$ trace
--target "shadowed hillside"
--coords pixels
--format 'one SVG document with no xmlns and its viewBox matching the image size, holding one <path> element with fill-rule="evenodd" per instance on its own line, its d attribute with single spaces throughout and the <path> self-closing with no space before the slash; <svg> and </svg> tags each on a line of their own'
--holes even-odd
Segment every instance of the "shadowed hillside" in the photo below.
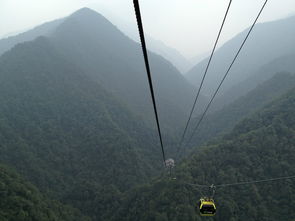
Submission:
<svg viewBox="0 0 295 221">
<path fill-rule="evenodd" d="M 295 16 L 284 19 L 265 23 L 257 24 L 254 29 L 245 45 L 232 69 L 222 87 L 221 93 L 223 93 L 235 85 L 244 81 L 261 67 L 283 56 L 294 54 L 295 46 L 293 41 L 295 34 Z M 216 51 L 204 85 L 203 93 L 207 95 L 212 93 L 219 83 L 238 49 L 249 30 L 247 29 L 227 42 Z M 189 81 L 198 86 L 202 75 L 205 69 L 208 59 L 205 59 L 189 71 L 186 76 Z M 277 71 L 291 71 L 286 69 Z M 261 77 L 257 76 L 258 80 Z M 270 75 L 267 79 L 271 77 Z"/>
<path fill-rule="evenodd" d="M 89 9 L 85 8 L 80 10 L 69 17 L 60 25 L 52 36 L 55 44 L 62 54 L 82 69 L 89 76 L 100 83 L 104 88 L 112 93 L 130 107 L 133 112 L 143 117 L 147 124 L 154 126 L 154 117 L 143 59 L 140 45 L 127 37 L 108 21 L 97 13 Z M 177 69 L 166 60 L 159 56 L 149 52 L 150 63 L 155 89 L 155 91 L 161 122 L 166 131 L 170 131 L 184 124 L 185 117 L 192 102 L 195 90 L 177 70 Z M 201 96 L 200 103 L 204 102 L 204 98 Z"/>
<path fill-rule="evenodd" d="M 241 120 L 247 116 L 249 116 L 269 102 L 285 93 L 292 88 L 295 87 L 295 78 L 294 74 L 284 73 L 280 73 L 263 83 L 259 85 L 253 90 L 248 93 L 220 110 L 207 115 L 203 121 L 198 131 L 195 135 L 190 144 L 194 146 L 202 144 L 204 142 L 209 141 L 216 138 L 216 136 L 219 136 L 228 132 Z M 197 122 L 200 118 L 195 118 L 192 122 Z"/>
<path fill-rule="evenodd" d="M 45 38 L 38 38 L 35 42 L 20 44 L 0 58 L 0 117 L 1 121 L 0 128 L 1 142 L 0 147 L 0 161 L 15 168 L 42 191 L 57 199 L 65 200 L 69 195 L 78 194 L 77 188 L 85 189 L 87 185 L 92 185 L 96 193 L 90 197 L 100 196 L 106 186 L 116 193 L 128 189 L 136 183 L 142 182 L 162 166 L 159 153 L 160 149 L 153 131 L 147 128 L 142 121 L 134 117 L 128 109 L 107 92 L 97 83 L 86 77 L 80 69 L 60 55 L 49 40 Z"/>
<path fill-rule="evenodd" d="M 264 82 L 272 78 L 275 74 L 283 72 L 287 72 L 294 73 L 295 67 L 295 54 L 289 54 L 281 57 L 277 58 L 265 65 L 264 65 L 250 75 L 247 79 L 242 82 L 235 85 L 234 86 L 218 96 L 217 97 L 213 105 L 211 110 L 217 110 L 231 103 L 240 97 L 245 95 L 255 88 L 260 86 Z"/>
<path fill-rule="evenodd" d="M 154 127 L 154 118 L 150 98 L 145 70 L 140 45 L 129 38 L 97 12 L 87 8 L 83 8 L 69 16 L 65 18 L 46 23 L 19 35 L 0 40 L 0 55 L 14 46 L 19 43 L 33 40 L 40 36 L 44 36 L 54 38 L 56 45 L 70 62 L 73 62 L 87 74 L 100 83 L 104 87 L 120 100 L 126 103 L 134 113 L 142 117 L 143 120 L 152 127 Z M 149 44 L 154 52 L 156 50 L 159 55 L 150 52 L 151 65 L 155 83 L 162 124 L 167 133 L 173 132 L 184 123 L 185 116 L 188 114 L 188 108 L 193 101 L 194 87 L 186 81 L 186 80 L 175 67 L 161 56 L 167 57 L 177 63 L 183 63 L 175 66 L 189 66 L 185 64 L 184 58 L 177 59 L 176 57 L 182 57 L 175 50 L 171 49 L 156 41 L 152 40 Z M 201 102 L 206 99 L 202 97 Z"/>
<path fill-rule="evenodd" d="M 90 218 L 84 217 L 79 213 L 79 211 L 67 206 L 63 205 L 56 201 L 50 200 L 42 195 L 34 186 L 23 179 L 15 172 L 0 164 L 0 190 L 1 194 L 0 209 L 0 219 L 3 221 L 10 221 L 14 220 L 21 221 L 29 221 L 33 220 L 44 221 L 90 221 Z"/>
<path fill-rule="evenodd" d="M 114 215 L 112 220 L 147 220 L 183 220 L 190 221 L 203 220 L 195 209 L 198 199 L 208 193 L 207 187 L 204 189 L 187 185 L 187 183 L 204 185 L 236 183 L 238 182 L 258 180 L 295 175 L 295 114 L 295 90 L 293 89 L 281 98 L 267 105 L 260 111 L 241 122 L 230 133 L 217 143 L 204 147 L 196 152 L 179 167 L 176 173 L 177 180 L 163 179 L 155 180 L 151 183 L 137 188 L 125 194 L 124 206 L 119 209 L 118 213 Z M 295 179 L 254 184 L 233 186 L 216 189 L 215 199 L 217 207 L 216 217 L 208 220 L 230 220 L 234 221 L 259 220 L 270 221 L 295 219 L 295 213 L 292 208 L 295 198 Z"/>
</svg>

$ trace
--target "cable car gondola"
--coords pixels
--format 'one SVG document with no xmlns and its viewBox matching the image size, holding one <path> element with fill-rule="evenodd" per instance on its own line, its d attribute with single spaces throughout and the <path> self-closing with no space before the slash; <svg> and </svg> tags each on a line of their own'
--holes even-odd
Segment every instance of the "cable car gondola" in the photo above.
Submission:
<svg viewBox="0 0 295 221">
<path fill-rule="evenodd" d="M 201 198 L 199 202 L 199 206 L 198 204 L 200 215 L 203 216 L 214 216 L 216 212 L 216 206 L 214 200 L 210 198 Z"/>
</svg>

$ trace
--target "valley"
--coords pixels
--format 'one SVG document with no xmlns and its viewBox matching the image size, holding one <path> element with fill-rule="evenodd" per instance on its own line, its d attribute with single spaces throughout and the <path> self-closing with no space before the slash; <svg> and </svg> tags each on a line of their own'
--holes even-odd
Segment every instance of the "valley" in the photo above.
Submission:
<svg viewBox="0 0 295 221">
<path fill-rule="evenodd" d="M 140 43 L 133 40 L 100 14 L 90 8 L 82 8 L 67 16 L 38 26 L 21 34 L 0 40 L 0 195 L 0 219 L 4 221 L 54 220 L 59 221 L 77 220 L 86 221 L 128 221 L 169 221 L 195 221 L 202 220 L 196 207 L 198 200 L 208 194 L 208 187 L 212 184 L 217 185 L 215 198 L 217 207 L 216 216 L 207 220 L 229 220 L 233 221 L 260 220 L 271 221 L 295 219 L 292 207 L 295 200 L 295 179 L 287 179 L 271 182 L 228 187 L 221 185 L 291 176 L 295 174 L 295 97 L 294 34 L 295 17 L 258 24 L 254 32 L 205 118 L 190 143 L 184 142 L 179 158 L 179 142 L 200 82 L 200 78 L 208 58 L 200 62 L 185 74 L 179 71 L 181 63 L 185 64 L 185 59 L 179 58 L 179 65 L 171 62 L 181 56 L 176 50 L 165 48 L 162 43 L 154 44 L 148 54 L 166 157 L 175 159 L 175 166 L 169 176 L 169 169 L 164 166 L 147 76 Z M 187 133 L 189 136 L 205 108 L 226 64 L 230 61 L 233 52 L 245 35 L 246 30 L 224 44 L 217 50 L 200 96 Z M 172 53 L 164 58 L 163 53 Z"/>
</svg>

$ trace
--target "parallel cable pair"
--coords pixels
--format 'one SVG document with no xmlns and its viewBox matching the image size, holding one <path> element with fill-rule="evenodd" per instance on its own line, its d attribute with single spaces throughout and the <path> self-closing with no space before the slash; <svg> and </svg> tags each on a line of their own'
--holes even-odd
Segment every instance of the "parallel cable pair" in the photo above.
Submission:
<svg viewBox="0 0 295 221">
<path fill-rule="evenodd" d="M 256 18 L 248 32 L 245 38 L 237 52 L 235 56 L 227 70 L 221 81 L 213 95 L 205 110 L 198 121 L 195 128 L 194 128 L 192 133 L 187 143 L 188 144 L 190 143 L 194 135 L 195 134 L 204 118 L 210 107 L 218 92 L 225 80 L 238 57 L 241 51 L 250 35 L 259 18 L 263 11 L 268 1 L 269 0 L 266 0 L 263 5 Z"/>
<path fill-rule="evenodd" d="M 268 1 L 269 0 L 266 0 L 258 14 L 254 22 L 248 32 L 245 38 L 236 54 L 234 58 L 222 79 L 219 85 L 211 99 L 202 115 L 193 131 L 193 132 L 187 143 L 188 144 L 190 143 L 193 137 L 200 125 L 205 116 L 209 109 L 213 101 L 222 85 L 227 76 L 235 62 L 245 44 L 249 36 L 257 22 L 266 5 Z"/>
<path fill-rule="evenodd" d="M 222 24 L 218 33 L 218 35 L 213 48 L 208 62 L 204 73 L 202 78 L 201 83 L 197 92 L 197 94 L 193 104 L 192 108 L 190 112 L 189 117 L 186 123 L 185 128 L 182 135 L 179 146 L 177 151 L 177 155 L 181 147 L 183 142 L 190 122 L 196 105 L 205 79 L 208 71 L 214 54 L 219 40 L 221 34 L 227 17 L 228 13 L 232 3 L 232 0 L 230 0 L 225 14 L 223 20 Z"/>
<path fill-rule="evenodd" d="M 151 95 L 153 104 L 154 112 L 156 120 L 158 133 L 160 141 L 161 148 L 164 165 L 166 165 L 166 157 L 162 137 L 158 114 L 153 87 L 153 85 L 150 68 L 146 45 L 145 40 L 143 26 L 141 16 L 140 8 L 138 0 L 133 0 L 134 7 L 136 16 L 137 22 L 141 43 L 145 64 Z M 231 69 L 240 53 L 253 29 L 256 24 L 258 19 L 263 11 L 268 1 L 266 0 L 253 23 L 239 49 L 230 65 L 220 83 L 218 87 L 214 93 L 210 101 L 206 107 L 191 135 L 187 143 L 188 144 L 190 143 L 193 137 L 196 132 L 209 109 L 211 105 L 219 90 Z M 231 5 L 232 0 L 230 0 L 220 29 L 216 40 L 209 60 L 199 88 L 190 113 L 189 118 L 187 122 L 177 151 L 177 156 L 179 153 L 183 142 L 190 122 L 203 85 L 206 76 L 212 60 L 218 42 L 223 28 Z"/>
</svg>

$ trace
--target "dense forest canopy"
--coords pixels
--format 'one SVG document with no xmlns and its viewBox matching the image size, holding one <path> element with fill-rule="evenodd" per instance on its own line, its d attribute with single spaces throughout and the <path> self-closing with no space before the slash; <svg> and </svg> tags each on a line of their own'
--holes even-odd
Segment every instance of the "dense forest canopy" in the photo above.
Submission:
<svg viewBox="0 0 295 221">
<path fill-rule="evenodd" d="M 286 92 L 294 87 L 295 83 L 295 75 L 288 73 L 278 73 L 270 79 L 259 85 L 254 89 L 245 95 L 234 101 L 220 110 L 211 113 L 206 116 L 198 131 L 194 136 L 190 144 L 193 148 L 200 145 L 205 142 L 212 141 L 212 138 L 219 137 L 232 130 L 235 125 L 244 118 L 250 115 L 261 108 L 269 102 L 279 97 Z M 200 119 L 197 118 L 192 121 L 196 122 Z"/>
<path fill-rule="evenodd" d="M 63 205 L 59 202 L 48 199 L 46 196 L 42 195 L 36 187 L 31 184 L 20 177 L 20 175 L 5 166 L 1 165 L 0 168 L 0 191 L 1 195 L 0 208 L 0 219 L 3 221 L 17 220 L 18 221 L 29 221 L 33 220 L 44 221 L 90 221 L 90 218 L 84 217 L 78 210 L 68 206 Z"/>
<path fill-rule="evenodd" d="M 144 123 L 132 115 L 130 111 L 107 92 L 96 82 L 91 81 L 76 67 L 61 57 L 52 47 L 50 41 L 45 38 L 38 38 L 35 42 L 19 45 L 1 57 L 0 62 L 1 102 L 0 123 L 1 138 L 0 161 L 15 168 L 39 188 L 57 199 L 66 201 L 78 193 L 77 188 L 85 189 L 90 184 L 98 194 L 103 191 L 105 186 L 119 192 L 130 188 L 133 184 L 142 182 L 149 176 L 156 174 L 156 170 L 161 167 L 160 155 L 155 154 L 158 150 L 152 130 L 146 127 Z"/>
<path fill-rule="evenodd" d="M 271 178 L 295 175 L 295 115 L 295 88 L 287 94 L 266 106 L 261 110 L 241 122 L 226 136 L 215 143 L 208 146 L 204 146 L 195 152 L 188 160 L 184 160 L 176 172 L 176 180 L 165 178 L 155 180 L 150 184 L 139 187 L 125 195 L 123 206 L 113 218 L 113 220 L 134 220 L 202 220 L 196 213 L 196 207 L 198 199 L 209 194 L 208 188 L 196 187 L 187 184 L 198 184 L 203 185 L 236 183 L 237 182 L 260 180 Z M 217 187 L 215 198 L 218 212 L 214 220 L 291 220 L 295 219 L 295 214 L 290 207 L 295 201 L 295 181 L 290 179 L 257 184 L 253 184 L 220 188 Z M 289 211 L 288 213 L 281 211 Z"/>
<path fill-rule="evenodd" d="M 295 81 L 294 52 L 292 47 L 283 47 L 266 55 L 258 53 L 256 57 L 248 57 L 240 72 L 231 80 L 217 99 L 190 145 L 184 146 L 181 159 L 176 159 L 176 166 L 173 170 L 173 180 L 168 175 L 168 170 L 164 167 L 140 45 L 128 37 L 101 15 L 90 9 L 84 8 L 67 17 L 44 24 L 26 32 L 0 41 L 0 219 L 4 221 L 54 220 L 59 221 L 75 220 L 88 221 L 108 220 L 113 221 L 131 221 L 202 220 L 196 208 L 197 203 L 201 196 L 209 195 L 207 186 L 214 184 L 232 183 L 295 175 Z M 295 202 L 295 180 L 291 180 L 217 188 L 215 197 L 217 208 L 217 217 L 208 220 L 223 220 L 238 221 L 255 220 L 260 221 L 295 220 L 292 206 Z M 167 158 L 175 157 L 181 134 L 197 89 L 187 81 L 171 63 L 159 55 L 149 52 L 161 127 Z M 259 40 L 276 29 L 283 30 L 295 24 L 293 17 L 287 19 L 259 25 L 255 36 Z M 219 49 L 216 60 L 228 59 L 227 49 L 237 44 L 243 32 Z M 209 97 L 201 94 L 197 111 L 193 114 L 192 128 L 199 117 Z M 278 33 L 259 46 L 266 47 L 276 41 L 283 33 Z M 252 40 L 245 54 L 259 51 L 256 42 Z M 204 66 L 202 62 L 187 75 L 190 79 L 194 72 Z M 293 29 L 289 29 L 287 41 L 294 38 Z M 191 184 L 206 185 L 205 189 Z M 243 79 L 236 79 L 245 72 Z M 244 60 L 244 54 L 239 64 Z"/>
</svg>

